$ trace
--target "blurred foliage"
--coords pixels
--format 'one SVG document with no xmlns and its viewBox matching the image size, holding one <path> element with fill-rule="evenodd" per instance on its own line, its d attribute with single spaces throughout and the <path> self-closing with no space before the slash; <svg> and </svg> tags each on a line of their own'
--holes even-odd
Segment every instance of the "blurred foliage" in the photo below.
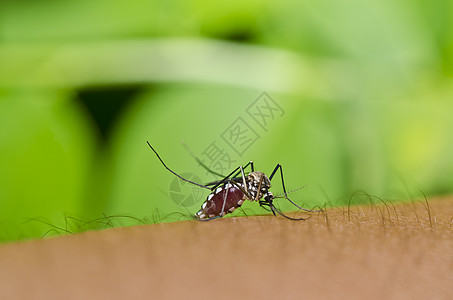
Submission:
<svg viewBox="0 0 453 300">
<path fill-rule="evenodd" d="M 214 141 L 222 142 L 221 135 L 239 116 L 248 121 L 260 137 L 244 154 L 232 156 L 236 166 L 253 159 L 258 169 L 269 173 L 278 162 L 284 166 L 285 180 L 289 189 L 310 185 L 291 194 L 291 198 L 307 207 L 345 204 L 354 191 L 361 190 L 388 200 L 420 199 L 420 189 L 429 195 L 452 193 L 453 184 L 452 139 L 453 83 L 453 5 L 451 1 L 376 1 L 231 1 L 223 3 L 197 0 L 189 1 L 98 0 L 70 2 L 57 0 L 15 1 L 0 1 L 0 241 L 16 240 L 52 234 L 134 224 L 170 221 L 187 218 L 197 211 L 207 193 L 201 193 L 193 206 L 180 207 L 170 198 L 169 187 L 175 176 L 166 171 L 145 143 L 148 139 L 171 168 L 180 173 L 195 173 L 205 182 L 213 179 L 192 158 L 181 144 L 182 138 L 198 156 Z M 265 90 L 285 112 L 263 129 L 248 118 L 247 109 Z M 255 203 L 248 203 L 234 214 L 264 213 Z M 282 210 L 293 209 L 287 202 L 279 201 Z M 274 181 L 273 191 L 281 191 L 281 185 Z"/>
</svg>

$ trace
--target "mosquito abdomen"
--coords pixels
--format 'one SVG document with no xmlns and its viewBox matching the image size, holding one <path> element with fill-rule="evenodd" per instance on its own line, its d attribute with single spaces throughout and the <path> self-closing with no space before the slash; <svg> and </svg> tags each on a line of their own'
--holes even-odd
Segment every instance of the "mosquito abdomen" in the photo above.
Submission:
<svg viewBox="0 0 453 300">
<path fill-rule="evenodd" d="M 236 186 L 229 183 L 218 188 L 212 193 L 208 195 L 207 199 L 203 204 L 201 209 L 197 212 L 195 216 L 200 219 L 213 218 L 213 217 L 222 216 L 225 214 L 233 212 L 236 208 L 240 207 L 246 198 L 243 192 Z"/>
</svg>

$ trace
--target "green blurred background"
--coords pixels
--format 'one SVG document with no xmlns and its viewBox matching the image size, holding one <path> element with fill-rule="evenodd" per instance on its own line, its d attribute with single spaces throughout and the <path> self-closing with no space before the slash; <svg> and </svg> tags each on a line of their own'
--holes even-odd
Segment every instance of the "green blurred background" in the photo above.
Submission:
<svg viewBox="0 0 453 300">
<path fill-rule="evenodd" d="M 357 189 L 392 202 L 420 198 L 420 189 L 430 196 L 451 193 L 453 188 L 453 144 L 451 140 L 453 103 L 453 2 L 446 0 L 295 1 L 231 1 L 227 3 L 204 1 L 84 0 L 71 2 L 52 0 L 3 0 L 0 4 L 0 242 L 98 228 L 184 219 L 197 211 L 207 193 L 203 192 L 192 205 L 178 205 L 168 194 L 174 178 L 160 164 L 144 141 L 149 140 L 171 168 L 178 172 L 195 174 L 204 182 L 214 179 L 192 159 L 181 143 L 183 139 L 199 157 L 214 142 L 232 157 L 236 166 L 254 159 L 257 169 L 269 173 L 278 162 L 284 166 L 286 186 L 290 189 L 310 185 L 290 195 L 293 200 L 308 207 L 319 205 L 343 205 Z M 241 155 L 233 152 L 222 139 L 222 134 L 238 118 L 245 120 L 260 138 Z M 258 126 L 246 111 L 264 91 L 285 111 L 273 118 L 265 128 Z M 248 203 L 237 214 L 264 213 L 255 203 Z M 280 200 L 281 210 L 292 210 L 290 205 Z M 276 181 L 272 190 L 281 191 L 281 185 Z"/>
</svg>

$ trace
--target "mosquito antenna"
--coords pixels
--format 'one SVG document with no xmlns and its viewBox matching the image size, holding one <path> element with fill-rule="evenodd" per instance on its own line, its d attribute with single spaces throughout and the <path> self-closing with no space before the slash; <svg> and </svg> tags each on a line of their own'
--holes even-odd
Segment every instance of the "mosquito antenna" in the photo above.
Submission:
<svg viewBox="0 0 453 300">
<path fill-rule="evenodd" d="M 303 189 L 308 186 L 308 184 L 306 185 L 301 187 L 287 192 L 287 194 L 289 194 L 300 190 Z M 284 198 L 284 193 L 282 193 L 277 195 L 273 198 Z"/>
<path fill-rule="evenodd" d="M 189 147 L 185 142 L 183 139 L 181 142 L 182 144 L 186 149 L 195 161 L 200 165 L 207 171 L 212 174 L 216 175 L 223 178 L 225 176 L 212 170 L 207 166 L 193 153 Z"/>
<path fill-rule="evenodd" d="M 307 209 L 303 208 L 296 204 L 292 201 L 286 196 L 285 197 L 285 193 L 281 193 L 273 198 L 284 198 L 288 200 L 298 208 L 301 210 L 309 212 L 320 212 L 324 211 L 322 209 L 320 210 Z M 286 192 L 286 194 L 292 193 L 302 189 L 308 186 L 309 185 L 306 185 L 299 188 L 292 190 L 288 192 Z"/>
<path fill-rule="evenodd" d="M 172 170 L 166 165 L 157 152 L 150 144 L 148 141 L 146 141 L 148 145 L 153 151 L 156 155 L 164 167 L 173 174 L 178 177 L 182 180 L 187 182 L 198 186 L 204 188 L 211 190 L 212 189 L 206 186 L 189 180 L 181 176 Z"/>
</svg>

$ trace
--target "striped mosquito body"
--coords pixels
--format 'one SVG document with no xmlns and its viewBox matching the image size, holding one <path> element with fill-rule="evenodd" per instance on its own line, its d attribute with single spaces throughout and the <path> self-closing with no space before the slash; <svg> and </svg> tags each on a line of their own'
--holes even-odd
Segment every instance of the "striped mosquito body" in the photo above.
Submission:
<svg viewBox="0 0 453 300">
<path fill-rule="evenodd" d="M 258 171 L 250 172 L 245 179 L 246 184 L 240 181 L 230 180 L 214 190 L 211 194 L 209 194 L 206 200 L 202 205 L 201 209 L 197 212 L 195 216 L 200 219 L 206 219 L 219 217 L 232 212 L 243 204 L 245 200 L 258 201 L 265 197 L 273 197 L 272 193 L 267 190 L 271 187 L 269 178 L 263 173 Z"/>
<path fill-rule="evenodd" d="M 202 219 L 214 218 L 215 217 L 222 216 L 227 213 L 232 213 L 236 209 L 242 205 L 247 198 L 240 188 L 230 183 L 227 183 L 220 187 L 219 187 L 209 195 L 199 211 L 195 215 L 197 218 Z"/>
<path fill-rule="evenodd" d="M 321 210 L 309 210 L 301 207 L 288 198 L 284 182 L 282 168 L 280 164 L 277 165 L 269 177 L 262 172 L 254 170 L 254 163 L 251 161 L 244 166 L 239 166 L 228 175 L 221 180 L 208 183 L 204 185 L 188 180 L 169 169 L 148 141 L 147 144 L 151 148 L 165 168 L 176 176 L 185 181 L 194 185 L 210 190 L 211 192 L 207 197 L 200 210 L 195 214 L 195 218 L 206 221 L 222 217 L 227 214 L 232 212 L 243 204 L 245 200 L 256 201 L 263 207 L 269 207 L 271 211 L 274 215 L 278 214 L 288 219 L 295 220 L 306 220 L 303 218 L 293 218 L 286 215 L 281 212 L 274 206 L 273 202 L 275 198 L 285 198 L 295 206 L 301 210 L 312 212 L 318 212 Z M 282 185 L 284 193 L 284 197 L 275 197 L 269 190 L 271 187 L 271 180 L 278 171 L 280 171 Z M 218 174 L 210 170 L 199 161 L 198 158 L 194 158 L 204 167 L 210 172 L 214 174 Z M 251 171 L 246 175 L 244 170 L 250 167 Z"/>
</svg>

